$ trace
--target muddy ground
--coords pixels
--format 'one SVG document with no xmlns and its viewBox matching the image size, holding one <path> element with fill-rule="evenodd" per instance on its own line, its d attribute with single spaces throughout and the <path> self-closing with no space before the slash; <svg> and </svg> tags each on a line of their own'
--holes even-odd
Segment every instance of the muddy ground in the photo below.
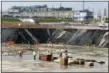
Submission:
<svg viewBox="0 0 109 73">
<path fill-rule="evenodd" d="M 54 53 L 56 54 L 63 50 L 64 49 L 68 49 L 68 52 L 72 53 L 72 57 L 75 58 L 81 58 L 90 59 L 94 59 L 98 61 L 105 61 L 105 64 L 101 65 L 99 63 L 95 63 L 93 67 L 90 67 L 86 65 L 82 66 L 84 65 L 70 65 L 66 67 L 62 66 L 58 63 L 52 62 L 41 61 L 38 59 L 38 55 L 37 53 L 37 58 L 34 62 L 32 52 L 31 50 L 34 49 L 36 49 L 37 52 L 36 46 L 35 45 L 27 46 L 30 44 L 16 44 L 12 46 L 8 46 L 7 44 L 2 44 L 2 51 L 4 51 L 4 53 L 2 55 L 2 71 L 5 72 L 20 72 L 18 71 L 23 72 L 108 72 L 108 48 L 93 47 L 85 46 L 80 46 L 66 45 L 68 46 L 61 44 L 56 44 L 52 46 L 52 44 L 40 44 L 38 47 L 38 53 L 41 53 L 46 51 L 47 49 L 55 51 Z M 23 50 L 24 52 L 24 54 L 22 58 L 19 58 L 18 54 L 16 53 L 20 50 Z M 8 52 L 10 53 L 7 53 Z"/>
</svg>

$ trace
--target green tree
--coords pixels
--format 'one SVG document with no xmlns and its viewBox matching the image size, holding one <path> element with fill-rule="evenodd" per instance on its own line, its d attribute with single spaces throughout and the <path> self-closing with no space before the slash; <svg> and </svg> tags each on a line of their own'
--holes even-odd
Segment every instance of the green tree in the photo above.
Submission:
<svg viewBox="0 0 109 73">
<path fill-rule="evenodd" d="M 104 22 L 107 23 L 109 23 L 109 17 L 105 17 L 107 18 L 104 18 Z"/>
</svg>

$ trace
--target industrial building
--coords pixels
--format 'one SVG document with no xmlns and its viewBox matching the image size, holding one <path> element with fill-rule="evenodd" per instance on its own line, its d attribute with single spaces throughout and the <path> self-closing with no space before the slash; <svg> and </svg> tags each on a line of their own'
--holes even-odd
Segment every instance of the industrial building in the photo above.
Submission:
<svg viewBox="0 0 109 73">
<path fill-rule="evenodd" d="M 78 21 L 88 20 L 89 19 L 93 19 L 94 15 L 93 17 L 93 12 L 90 11 L 86 9 L 82 10 L 81 10 L 75 13 L 74 15 L 74 19 Z"/>
<path fill-rule="evenodd" d="M 56 8 L 48 8 L 47 5 L 39 6 L 40 5 L 36 5 L 32 6 L 14 6 L 9 9 L 7 13 L 6 12 L 1 14 L 4 14 L 1 16 L 7 16 L 11 17 L 9 16 L 16 17 L 37 17 L 35 18 L 40 17 L 54 17 L 58 18 L 61 17 L 68 18 L 72 18 L 73 15 L 75 11 L 72 11 L 72 8 L 67 8 L 60 6 L 62 7 Z"/>
</svg>

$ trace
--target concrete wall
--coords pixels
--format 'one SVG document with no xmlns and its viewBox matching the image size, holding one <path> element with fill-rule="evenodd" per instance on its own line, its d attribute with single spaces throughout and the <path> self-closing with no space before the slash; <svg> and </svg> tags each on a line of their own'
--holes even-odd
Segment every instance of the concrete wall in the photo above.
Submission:
<svg viewBox="0 0 109 73">
<path fill-rule="evenodd" d="M 39 43 L 44 43 L 52 41 L 52 42 L 57 43 L 61 43 L 73 45 L 83 45 L 83 46 L 87 45 L 91 45 L 95 44 L 96 46 L 107 47 L 108 47 L 109 43 L 108 38 L 109 34 L 108 31 L 102 30 L 73 30 L 75 29 L 71 30 L 63 30 L 59 29 L 61 30 L 57 29 L 59 30 L 55 29 L 54 30 L 50 29 L 52 30 L 44 29 L 28 29 L 32 34 L 35 37 L 41 42 Z M 33 42 L 31 37 L 29 36 L 28 35 L 23 29 L 11 29 L 7 28 L 9 29 L 2 29 L 2 43 L 5 42 L 9 41 L 10 40 L 16 41 L 17 44 L 18 42 L 21 43 L 22 41 L 26 43 L 28 43 L 29 40 L 32 43 Z M 20 32 L 24 35 L 19 34 L 17 33 Z"/>
</svg>

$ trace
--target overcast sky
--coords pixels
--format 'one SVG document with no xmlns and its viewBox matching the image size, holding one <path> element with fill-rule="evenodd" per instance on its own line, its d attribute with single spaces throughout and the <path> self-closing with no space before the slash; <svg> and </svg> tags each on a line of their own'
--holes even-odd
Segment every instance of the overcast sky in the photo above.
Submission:
<svg viewBox="0 0 109 73">
<path fill-rule="evenodd" d="M 61 3 L 61 6 L 66 7 L 71 7 L 73 11 L 74 10 L 78 10 L 82 9 L 82 6 L 83 2 L 60 2 L 62 3 L 58 2 L 28 2 L 24 1 L 26 2 L 2 2 L 2 11 L 5 10 L 6 10 L 15 5 L 18 6 L 24 6 L 37 5 L 42 5 L 46 4 L 47 6 L 51 8 L 52 7 L 56 7 L 54 8 L 59 7 L 60 7 L 60 5 Z M 98 11 L 101 11 L 102 14 L 104 10 L 104 8 L 107 8 L 107 12 L 108 10 L 108 2 L 85 2 L 85 8 L 89 8 L 92 12 L 94 10 L 96 14 Z"/>
</svg>

